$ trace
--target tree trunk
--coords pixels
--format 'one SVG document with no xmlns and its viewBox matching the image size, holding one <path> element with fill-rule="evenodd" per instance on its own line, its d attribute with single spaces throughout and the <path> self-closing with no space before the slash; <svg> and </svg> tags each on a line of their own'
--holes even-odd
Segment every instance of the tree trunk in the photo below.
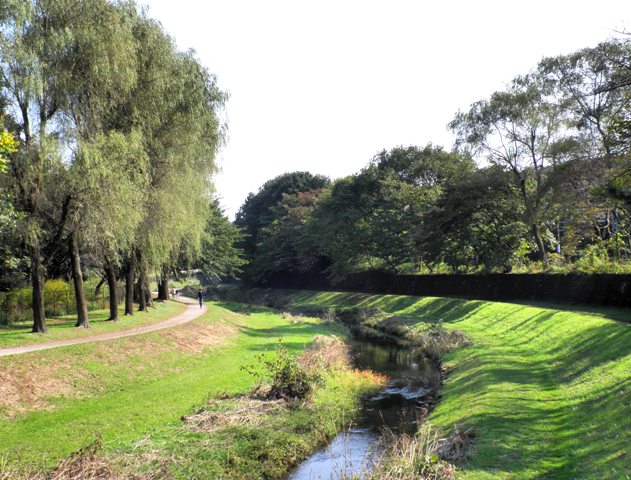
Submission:
<svg viewBox="0 0 631 480">
<path fill-rule="evenodd" d="M 136 285 L 137 295 L 138 307 L 138 311 L 147 311 L 147 298 L 143 286 L 142 278 L 139 278 L 142 276 L 142 272 L 140 272 L 140 275 Z"/>
<path fill-rule="evenodd" d="M 146 271 L 146 267 L 140 248 L 136 252 L 137 261 L 139 269 L 139 276 L 137 284 L 138 294 L 138 311 L 146 311 L 148 306 L 146 290 L 148 283 L 146 279 L 147 274 Z"/>
<path fill-rule="evenodd" d="M 71 262 L 71 267 L 75 294 L 75 298 L 77 314 L 77 320 L 76 327 L 88 328 L 89 327 L 87 303 L 84 290 L 83 279 L 80 262 L 77 231 L 73 230 L 69 238 L 69 242 Z"/>
<path fill-rule="evenodd" d="M 105 283 L 106 281 L 106 277 L 102 277 L 99 282 L 96 286 L 95 288 L 94 295 L 95 297 L 99 297 L 98 296 L 102 287 Z"/>
<path fill-rule="evenodd" d="M 125 289 L 125 315 L 129 316 L 133 315 L 134 284 L 135 278 L 135 256 L 132 254 L 129 259 L 125 278 L 126 282 Z"/>
<path fill-rule="evenodd" d="M 137 249 L 137 259 L 139 270 L 138 288 L 139 304 L 138 311 L 145 311 L 148 307 L 153 305 L 152 300 L 152 295 L 150 289 L 146 262 L 140 249 Z"/>
<path fill-rule="evenodd" d="M 32 303 L 33 323 L 32 332 L 37 333 L 48 333 L 45 315 L 44 300 L 44 285 L 43 266 L 41 262 L 39 246 L 32 247 L 29 250 L 31 266 Z"/>
<path fill-rule="evenodd" d="M 166 265 L 162 269 L 161 279 L 158 285 L 158 301 L 168 301 L 170 297 L 169 294 L 169 269 Z"/>
<path fill-rule="evenodd" d="M 116 271 L 113 265 L 109 261 L 106 263 L 105 270 L 109 292 L 109 308 L 110 312 L 109 321 L 118 321 L 118 299 L 117 282 Z"/>
<path fill-rule="evenodd" d="M 538 226 L 534 224 L 530 227 L 536 244 L 538 249 L 539 258 L 545 266 L 547 259 L 544 242 L 541 237 Z"/>
</svg>

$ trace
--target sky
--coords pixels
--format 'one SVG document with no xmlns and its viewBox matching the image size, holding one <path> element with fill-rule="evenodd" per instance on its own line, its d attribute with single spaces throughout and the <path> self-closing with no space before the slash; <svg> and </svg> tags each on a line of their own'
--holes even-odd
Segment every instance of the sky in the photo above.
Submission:
<svg viewBox="0 0 631 480">
<path fill-rule="evenodd" d="M 456 112 L 506 86 L 511 79 L 532 69 L 544 57 L 573 52 L 615 36 L 618 31 L 631 31 L 631 0 L 531 0 L 527 1 L 457 0 L 430 1 L 416 0 L 264 0 L 139 0 L 175 39 L 179 49 L 193 49 L 204 66 L 217 76 L 219 87 L 230 95 L 225 114 L 228 124 L 228 142 L 218 156 L 220 170 L 215 179 L 216 191 L 229 217 L 233 217 L 249 192 L 256 192 L 265 181 L 285 172 L 304 170 L 337 178 L 360 171 L 378 151 L 401 145 L 440 145 L 450 149 L 454 139 L 446 127 Z"/>
</svg>

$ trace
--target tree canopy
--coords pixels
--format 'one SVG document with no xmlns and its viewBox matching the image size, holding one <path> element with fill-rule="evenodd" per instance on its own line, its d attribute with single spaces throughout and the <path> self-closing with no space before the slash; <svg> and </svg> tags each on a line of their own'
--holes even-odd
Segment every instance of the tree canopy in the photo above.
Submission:
<svg viewBox="0 0 631 480">
<path fill-rule="evenodd" d="M 631 251 L 631 219 L 629 213 L 631 126 L 631 40 L 613 40 L 566 55 L 543 59 L 535 68 L 457 114 L 449 125 L 457 138 L 452 152 L 433 146 L 400 146 L 378 152 L 361 171 L 328 184 L 311 185 L 299 194 L 281 189 L 293 177 L 281 176 L 266 183 L 258 194 L 247 198 L 236 220 L 250 234 L 246 254 L 259 282 L 279 271 L 321 271 L 335 278 L 363 269 L 380 269 L 395 272 L 496 272 L 586 269 L 596 264 L 581 260 L 596 253 L 602 257 L 599 265 L 612 271 L 628 268 Z"/>
</svg>

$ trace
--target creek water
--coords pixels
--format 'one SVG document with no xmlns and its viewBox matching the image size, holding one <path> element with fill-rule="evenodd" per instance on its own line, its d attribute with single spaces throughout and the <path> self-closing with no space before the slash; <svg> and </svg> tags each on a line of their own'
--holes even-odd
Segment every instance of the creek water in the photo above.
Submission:
<svg viewBox="0 0 631 480">
<path fill-rule="evenodd" d="M 440 371 L 435 363 L 407 349 L 379 345 L 368 342 L 353 342 L 352 347 L 354 366 L 359 369 L 368 369 L 385 375 L 389 378 L 386 387 L 375 395 L 364 402 L 361 414 L 351 428 L 335 437 L 328 446 L 312 455 L 290 474 L 287 480 L 337 480 L 341 478 L 362 477 L 362 472 L 370 471 L 372 464 L 379 455 L 379 439 L 386 429 L 398 434 L 414 434 L 418 428 L 419 409 L 428 403 L 439 390 L 441 382 Z"/>
</svg>

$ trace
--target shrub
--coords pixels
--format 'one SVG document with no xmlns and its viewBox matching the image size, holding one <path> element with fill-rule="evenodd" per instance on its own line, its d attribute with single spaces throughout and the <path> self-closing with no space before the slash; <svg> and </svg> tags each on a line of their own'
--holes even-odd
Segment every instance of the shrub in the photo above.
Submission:
<svg viewBox="0 0 631 480">
<path fill-rule="evenodd" d="M 365 473 L 364 478 L 371 480 L 455 480 L 455 468 L 440 457 L 440 446 L 445 440 L 438 437 L 438 432 L 429 424 L 424 424 L 415 436 L 388 434 L 384 440 L 387 447 L 384 456 L 378 460 L 373 470 Z"/>
<path fill-rule="evenodd" d="M 322 319 L 324 323 L 333 323 L 335 322 L 337 317 L 336 310 L 334 307 L 328 307 L 322 314 L 321 319 Z"/>
<path fill-rule="evenodd" d="M 471 340 L 462 332 L 455 330 L 448 330 L 437 324 L 431 326 L 426 332 L 415 337 L 414 342 L 426 355 L 437 359 L 452 351 L 462 347 L 467 346 L 472 344 Z"/>
<path fill-rule="evenodd" d="M 306 399 L 313 389 L 313 387 L 319 380 L 319 374 L 315 372 L 310 372 L 301 366 L 298 362 L 279 341 L 275 354 L 271 359 L 260 356 L 258 358 L 259 365 L 254 367 L 244 367 L 245 370 L 256 378 L 261 382 L 267 382 L 271 385 L 265 397 L 271 399 L 300 400 Z"/>
</svg>

